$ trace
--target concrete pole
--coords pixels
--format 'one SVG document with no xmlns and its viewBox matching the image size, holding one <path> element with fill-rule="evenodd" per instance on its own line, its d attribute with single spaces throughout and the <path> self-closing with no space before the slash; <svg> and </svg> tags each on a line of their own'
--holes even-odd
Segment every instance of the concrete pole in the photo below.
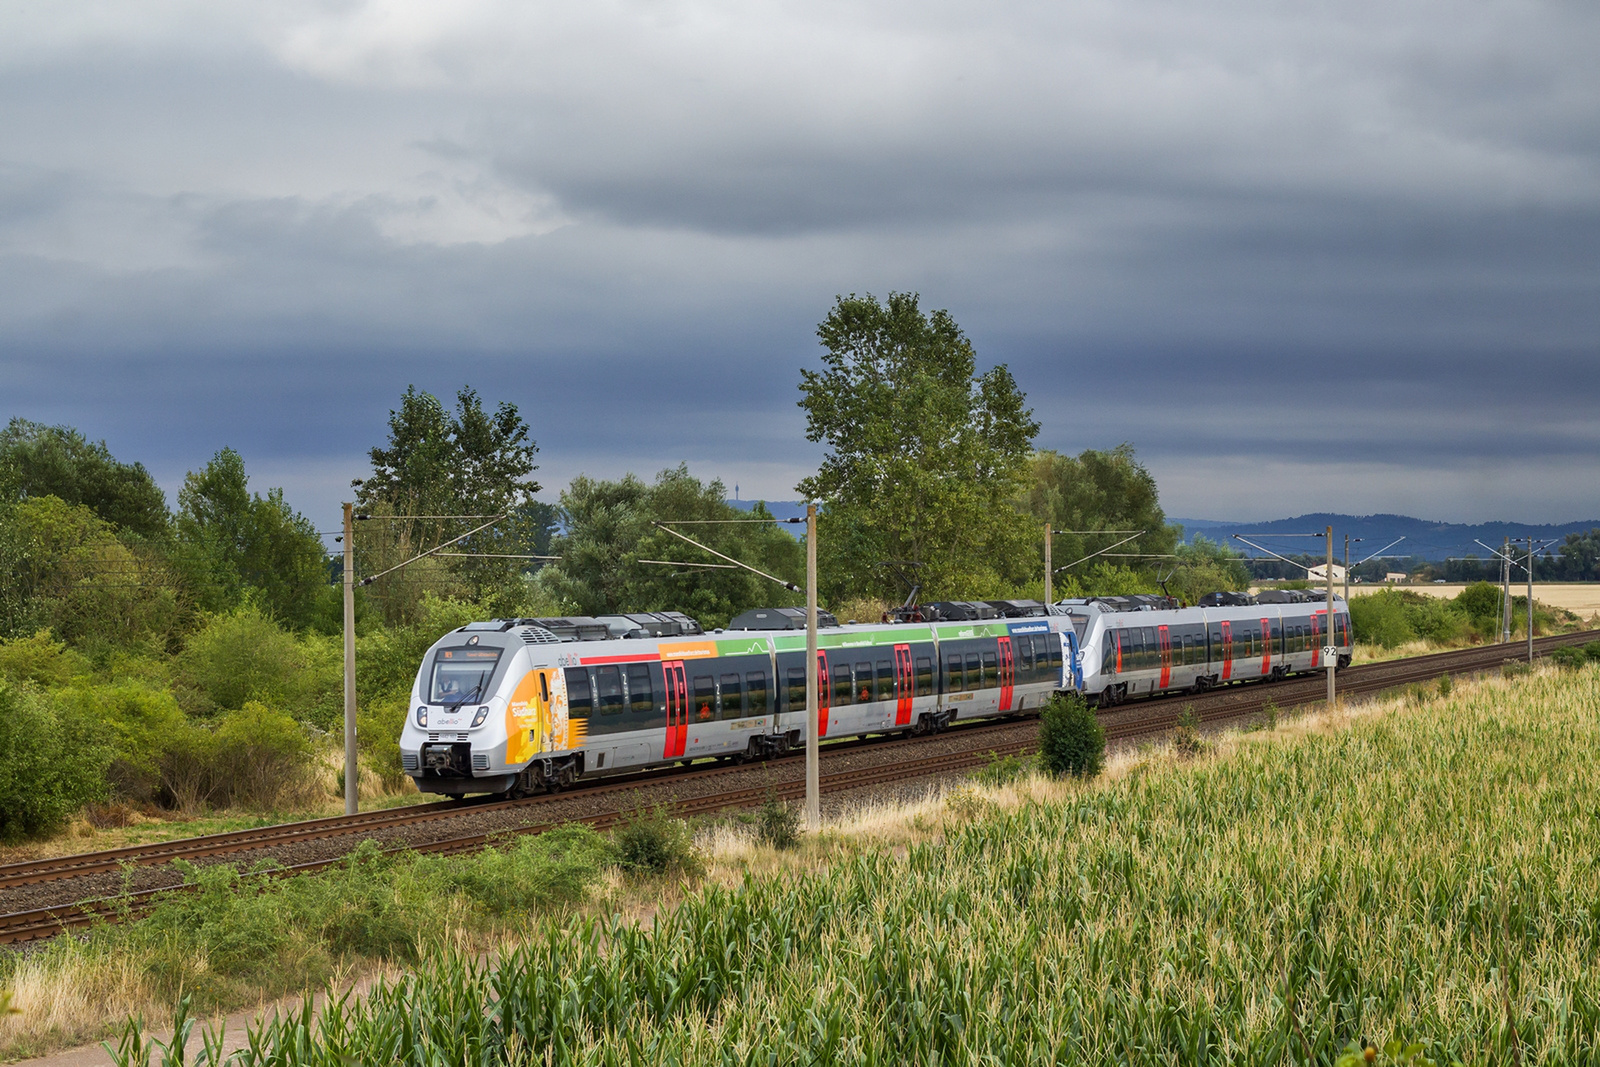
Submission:
<svg viewBox="0 0 1600 1067">
<path fill-rule="evenodd" d="M 1329 524 L 1326 528 L 1326 589 L 1327 621 L 1326 644 L 1331 647 L 1336 645 L 1336 619 L 1334 605 L 1332 572 L 1333 554 L 1332 528 Z M 1335 670 L 1337 662 L 1337 653 L 1333 656 L 1326 658 L 1325 666 L 1327 674 L 1326 697 L 1328 706 L 1332 708 L 1335 703 Z"/>
<path fill-rule="evenodd" d="M 355 632 L 353 538 L 353 503 L 343 503 L 343 546 L 344 550 L 343 583 L 344 690 L 345 812 L 349 815 L 357 814 L 358 808 L 358 780 L 355 667 Z"/>
<path fill-rule="evenodd" d="M 1047 522 L 1044 527 L 1044 599 L 1047 606 L 1053 602 L 1052 583 L 1052 533 L 1051 524 Z"/>
<path fill-rule="evenodd" d="M 1527 647 L 1528 663 L 1532 665 L 1534 658 L 1534 616 L 1533 593 L 1534 540 L 1531 534 L 1528 540 L 1527 569 Z"/>
<path fill-rule="evenodd" d="M 814 832 L 820 829 L 819 740 L 819 705 L 817 655 L 817 572 L 816 505 L 808 503 L 806 521 L 807 576 L 806 587 L 807 628 L 806 633 L 806 784 L 805 819 L 807 827 Z"/>
</svg>

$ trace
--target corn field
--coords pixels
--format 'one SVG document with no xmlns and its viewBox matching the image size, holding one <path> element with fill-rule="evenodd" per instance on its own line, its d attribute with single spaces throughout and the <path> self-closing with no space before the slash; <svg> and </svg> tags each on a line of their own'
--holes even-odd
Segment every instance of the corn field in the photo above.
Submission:
<svg viewBox="0 0 1600 1067">
<path fill-rule="evenodd" d="M 1352 1041 L 1419 1041 L 1437 1061 L 1531 1065 L 1599 1062 L 1600 1015 L 1600 671 L 1492 682 L 1357 720 L 1346 730 L 1281 739 L 1259 734 L 1216 761 L 1153 765 L 1113 783 L 1073 787 L 1061 802 L 981 810 L 903 855 L 863 853 L 800 877 L 749 877 L 733 888 L 704 888 L 645 927 L 616 921 L 542 920 L 519 948 L 487 962 L 449 957 L 360 999 L 270 1022 L 253 1033 L 245 1064 L 712 1064 L 1333 1063 Z"/>
</svg>

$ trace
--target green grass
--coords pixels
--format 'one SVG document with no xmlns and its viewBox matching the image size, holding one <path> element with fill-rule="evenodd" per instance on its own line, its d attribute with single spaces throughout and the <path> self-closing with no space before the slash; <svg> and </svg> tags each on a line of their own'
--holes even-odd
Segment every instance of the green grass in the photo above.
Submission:
<svg viewBox="0 0 1600 1067">
<path fill-rule="evenodd" d="M 321 1015 L 284 1018 L 257 1032 L 244 1064 L 330 1064 L 354 1061 L 749 1064 L 854 1063 L 1331 1063 L 1357 1040 L 1419 1042 L 1434 1059 L 1523 1064 L 1594 1062 L 1600 1055 L 1600 819 L 1600 674 L 1592 668 L 1475 685 L 1357 720 L 1346 730 L 1240 740 L 1225 757 L 1162 767 L 1102 784 L 1066 787 L 1060 800 L 983 813 L 902 855 L 867 850 L 808 872 L 753 876 L 731 887 L 705 887 L 645 925 L 621 919 L 531 922 L 524 946 L 488 961 L 451 956 Z"/>
</svg>

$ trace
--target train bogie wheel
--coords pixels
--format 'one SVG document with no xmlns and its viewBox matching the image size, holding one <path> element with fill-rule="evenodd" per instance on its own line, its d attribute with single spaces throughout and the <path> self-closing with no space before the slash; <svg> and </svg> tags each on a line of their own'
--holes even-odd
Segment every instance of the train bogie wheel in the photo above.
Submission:
<svg viewBox="0 0 1600 1067">
<path fill-rule="evenodd" d="M 465 794 L 457 792 L 455 793 L 449 793 L 445 794 L 448 799 L 454 801 L 458 801 L 464 798 Z"/>
</svg>

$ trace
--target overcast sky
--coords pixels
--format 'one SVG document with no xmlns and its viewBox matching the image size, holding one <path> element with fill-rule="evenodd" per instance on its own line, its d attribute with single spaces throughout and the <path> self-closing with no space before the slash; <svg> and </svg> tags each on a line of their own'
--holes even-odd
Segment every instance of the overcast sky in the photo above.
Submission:
<svg viewBox="0 0 1600 1067">
<path fill-rule="evenodd" d="M 819 458 L 796 405 L 798 368 L 817 362 L 815 327 L 838 293 L 913 291 L 963 324 L 984 363 L 1009 363 L 1042 424 L 1039 446 L 1071 451 L 1132 442 L 1158 479 L 1168 514 L 1247 520 L 1313 511 L 1398 512 L 1451 521 L 1565 521 L 1600 515 L 1600 7 L 1590 2 L 1112 2 L 722 3 L 490 0 L 269 3 L 12 0 L 0 12 L 0 414 L 73 425 L 154 471 L 169 493 L 221 446 L 240 450 L 259 490 L 277 484 L 325 530 L 409 382 L 448 397 L 464 384 L 521 407 L 539 444 L 548 499 L 574 474 L 651 473 L 682 461 L 751 497 L 786 499 Z"/>
</svg>

